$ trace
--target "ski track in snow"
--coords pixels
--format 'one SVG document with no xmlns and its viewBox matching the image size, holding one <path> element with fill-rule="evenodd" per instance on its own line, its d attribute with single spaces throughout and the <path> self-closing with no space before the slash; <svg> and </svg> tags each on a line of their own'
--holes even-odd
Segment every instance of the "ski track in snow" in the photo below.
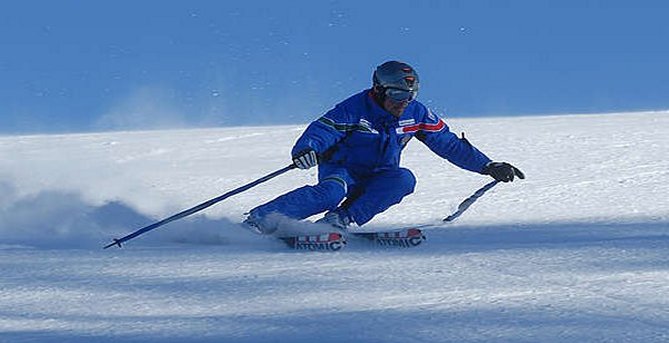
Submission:
<svg viewBox="0 0 669 343">
<path fill-rule="evenodd" d="M 528 179 L 495 187 L 448 228 L 429 231 L 425 245 L 409 250 L 371 247 L 356 241 L 339 253 L 290 252 L 275 240 L 254 236 L 237 226 L 245 211 L 288 190 L 315 181 L 316 171 L 293 171 L 225 201 L 193 217 L 174 222 L 129 242 L 123 249 L 101 249 L 109 240 L 216 196 L 287 165 L 290 147 L 305 126 L 289 126 L 85 134 L 0 137 L 0 342 L 324 342 L 669 342 L 669 200 L 669 112 L 625 114 L 465 119 L 447 120 L 453 132 L 465 131 L 472 142 L 493 159 L 512 162 L 524 171 Z M 384 228 L 425 222 L 442 218 L 489 179 L 459 169 L 442 160 L 414 140 L 403 154 L 403 164 L 418 176 L 417 192 L 371 222 L 369 228 Z"/>
</svg>

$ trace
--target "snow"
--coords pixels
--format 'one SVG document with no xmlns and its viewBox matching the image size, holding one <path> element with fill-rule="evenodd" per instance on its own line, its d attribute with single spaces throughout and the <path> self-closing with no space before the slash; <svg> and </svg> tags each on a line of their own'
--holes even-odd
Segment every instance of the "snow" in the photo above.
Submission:
<svg viewBox="0 0 669 343">
<path fill-rule="evenodd" d="M 291 171 L 190 218 L 174 222 L 129 242 L 123 249 L 100 249 L 112 239 L 219 195 L 287 165 L 290 147 L 305 126 L 285 126 L 84 134 L 0 137 L 0 342 L 578 342 L 669 342 L 669 201 L 669 111 L 619 114 L 461 119 L 446 119 L 454 132 L 465 131 L 471 141 L 495 160 L 509 161 L 524 171 L 528 179 L 496 186 L 447 228 L 430 231 L 425 245 L 406 250 L 352 244 L 338 253 L 291 252 L 272 239 L 254 236 L 236 226 L 245 211 L 288 190 L 315 181 L 315 171 Z M 419 181 L 415 194 L 367 224 L 373 229 L 420 223 L 441 218 L 453 211 L 461 200 L 489 181 L 486 177 L 463 171 L 436 157 L 418 142 L 411 142 L 403 156 L 403 165 L 413 170 Z"/>
</svg>

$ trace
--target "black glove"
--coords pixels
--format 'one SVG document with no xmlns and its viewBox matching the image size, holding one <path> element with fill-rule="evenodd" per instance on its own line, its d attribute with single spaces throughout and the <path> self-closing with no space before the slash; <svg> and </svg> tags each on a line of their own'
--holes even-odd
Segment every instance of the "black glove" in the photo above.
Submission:
<svg viewBox="0 0 669 343">
<path fill-rule="evenodd" d="M 316 152 L 312 149 L 308 149 L 300 151 L 292 156 L 293 162 L 297 168 L 302 169 L 308 169 L 313 167 L 318 164 L 318 160 Z"/>
<path fill-rule="evenodd" d="M 509 182 L 514 180 L 514 175 L 521 179 L 525 178 L 524 174 L 517 168 L 508 163 L 504 162 L 489 162 L 484 168 L 482 172 L 483 174 L 492 176 L 496 181 L 505 182 Z"/>
</svg>

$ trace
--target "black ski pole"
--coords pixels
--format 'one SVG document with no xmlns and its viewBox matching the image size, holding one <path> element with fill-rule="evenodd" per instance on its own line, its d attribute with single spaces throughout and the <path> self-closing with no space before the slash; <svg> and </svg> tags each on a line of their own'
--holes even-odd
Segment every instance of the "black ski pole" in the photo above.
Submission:
<svg viewBox="0 0 669 343">
<path fill-rule="evenodd" d="M 103 248 L 106 249 L 112 246 L 116 245 L 120 248 L 121 244 L 142 234 L 164 225 L 168 223 L 196 213 L 232 196 L 243 192 L 259 184 L 269 180 L 297 167 L 293 164 L 288 166 L 276 171 L 245 185 L 214 198 L 188 209 L 149 225 L 118 239 L 112 239 L 114 240 Z"/>
<path fill-rule="evenodd" d="M 470 196 L 460 203 L 456 212 L 443 219 L 444 222 L 451 222 L 457 218 L 463 213 L 479 198 L 489 190 L 499 183 L 499 181 L 492 181 L 476 191 Z"/>
</svg>

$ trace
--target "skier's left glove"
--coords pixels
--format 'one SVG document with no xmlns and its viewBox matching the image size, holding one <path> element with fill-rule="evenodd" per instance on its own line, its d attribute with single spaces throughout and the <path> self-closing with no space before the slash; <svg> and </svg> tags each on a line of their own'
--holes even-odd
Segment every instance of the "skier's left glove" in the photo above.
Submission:
<svg viewBox="0 0 669 343">
<path fill-rule="evenodd" d="M 293 162 L 297 168 L 302 169 L 308 169 L 313 167 L 318 164 L 318 158 L 316 152 L 312 149 L 308 149 L 300 151 L 292 156 Z"/>
<path fill-rule="evenodd" d="M 483 168 L 482 174 L 491 176 L 497 181 L 504 182 L 508 182 L 513 181 L 515 176 L 521 179 L 525 179 L 525 175 L 517 168 L 508 163 L 504 162 L 490 162 Z"/>
</svg>

